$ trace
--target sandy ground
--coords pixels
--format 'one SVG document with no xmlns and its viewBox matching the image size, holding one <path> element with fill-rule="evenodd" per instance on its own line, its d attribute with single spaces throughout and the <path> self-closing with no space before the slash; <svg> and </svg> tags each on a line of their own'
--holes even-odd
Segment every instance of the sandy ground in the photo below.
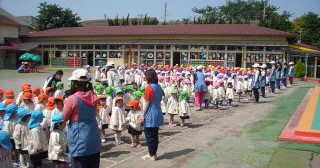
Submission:
<svg viewBox="0 0 320 168">
<path fill-rule="evenodd" d="M 108 142 L 103 145 L 103 149 L 101 153 L 101 162 L 100 167 L 104 168 L 113 167 L 117 167 L 121 168 L 128 167 L 133 168 L 150 167 L 154 168 L 175 167 L 180 167 L 189 159 L 195 156 L 209 147 L 213 145 L 218 141 L 226 137 L 233 136 L 241 136 L 244 131 L 249 125 L 263 117 L 275 106 L 270 102 L 274 97 L 289 94 L 297 87 L 307 85 L 317 85 L 317 83 L 303 82 L 297 84 L 292 88 L 282 90 L 277 94 L 267 94 L 267 98 L 261 98 L 260 103 L 254 103 L 253 100 L 242 99 L 240 103 L 236 102 L 233 103 L 234 107 L 228 107 L 222 106 L 221 110 L 215 110 L 209 109 L 200 111 L 200 112 L 192 110 L 191 117 L 188 121 L 188 128 L 180 127 L 179 126 L 172 128 L 167 126 L 167 121 L 160 131 L 160 143 L 158 153 L 158 160 L 155 162 L 142 160 L 141 157 L 148 152 L 144 140 L 144 136 L 141 137 L 143 147 L 136 148 L 130 148 L 130 138 L 126 130 L 124 131 L 122 136 L 125 144 L 117 146 L 113 143 L 113 135 L 111 130 L 107 129 L 108 137 Z M 0 79 L 0 87 L 4 89 L 14 89 L 18 94 L 21 84 L 28 81 L 33 86 L 41 87 L 47 77 L 51 73 L 42 73 L 32 76 L 7 79 Z M 71 72 L 66 72 L 63 81 L 66 83 L 67 76 L 70 76 Z M 178 123 L 179 119 L 177 116 L 176 120 Z M 166 122 L 168 116 L 165 116 Z"/>
</svg>

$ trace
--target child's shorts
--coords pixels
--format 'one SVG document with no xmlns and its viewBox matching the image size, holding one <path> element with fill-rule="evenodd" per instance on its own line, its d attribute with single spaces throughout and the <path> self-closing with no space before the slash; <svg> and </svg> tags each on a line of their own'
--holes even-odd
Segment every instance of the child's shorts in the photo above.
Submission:
<svg viewBox="0 0 320 168">
<path fill-rule="evenodd" d="M 109 129 L 108 124 L 102 124 L 102 129 L 107 129 L 108 127 Z"/>
<path fill-rule="evenodd" d="M 128 128 L 128 133 L 132 135 L 141 135 L 142 133 L 142 131 L 138 131 L 134 129 L 130 126 Z"/>
</svg>

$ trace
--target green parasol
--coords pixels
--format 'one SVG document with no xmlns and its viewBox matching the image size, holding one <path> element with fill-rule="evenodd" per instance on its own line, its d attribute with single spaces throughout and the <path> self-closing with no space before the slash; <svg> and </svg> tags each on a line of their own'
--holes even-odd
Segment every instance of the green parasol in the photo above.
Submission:
<svg viewBox="0 0 320 168">
<path fill-rule="evenodd" d="M 30 55 L 33 55 L 29 53 L 25 53 L 23 54 L 19 57 L 19 60 L 21 60 L 25 61 L 29 59 Z"/>
<path fill-rule="evenodd" d="M 31 57 L 32 61 L 38 62 L 41 62 L 41 57 L 39 55 L 31 54 L 32 55 L 32 59 Z"/>
</svg>

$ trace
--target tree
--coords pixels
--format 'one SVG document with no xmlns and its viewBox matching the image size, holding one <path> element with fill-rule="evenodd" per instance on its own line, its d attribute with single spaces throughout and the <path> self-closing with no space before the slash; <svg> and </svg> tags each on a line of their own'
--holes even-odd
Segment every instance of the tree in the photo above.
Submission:
<svg viewBox="0 0 320 168">
<path fill-rule="evenodd" d="M 297 64 L 296 64 L 294 69 L 295 69 L 294 73 L 294 77 L 299 78 L 304 77 L 306 72 L 306 68 L 304 63 L 299 59 L 297 62 Z"/>
<path fill-rule="evenodd" d="M 312 12 L 310 12 L 302 16 L 302 24 L 301 28 L 302 36 L 302 42 L 307 44 L 316 46 L 320 47 L 320 16 Z"/>
<path fill-rule="evenodd" d="M 284 31 L 292 31 L 293 27 L 293 25 L 291 21 L 288 19 L 293 15 L 285 10 L 282 14 L 275 13 L 271 14 L 270 18 L 268 22 L 265 26 L 268 27 L 275 29 L 281 30 Z"/>
<path fill-rule="evenodd" d="M 81 20 L 80 17 L 71 10 L 68 8 L 64 9 L 58 5 L 54 4 L 48 4 L 45 2 L 40 4 L 38 7 L 39 9 L 37 18 L 38 20 L 36 28 L 40 31 L 54 28 L 67 27 L 75 27 L 80 26 L 79 21 Z"/>
</svg>

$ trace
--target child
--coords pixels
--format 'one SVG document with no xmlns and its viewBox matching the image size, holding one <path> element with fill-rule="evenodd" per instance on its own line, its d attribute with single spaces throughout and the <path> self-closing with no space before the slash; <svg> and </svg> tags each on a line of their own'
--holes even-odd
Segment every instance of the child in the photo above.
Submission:
<svg viewBox="0 0 320 168">
<path fill-rule="evenodd" d="M 130 102 L 131 98 L 131 96 L 135 90 L 133 85 L 129 85 L 126 87 L 126 91 L 125 89 L 126 93 L 124 95 L 123 100 L 124 98 L 124 103 L 126 107 L 125 106 L 126 111 L 129 111 L 129 107 L 126 106 L 126 104 L 128 104 Z"/>
<path fill-rule="evenodd" d="M 117 88 L 115 97 L 113 100 L 112 110 L 115 106 L 115 103 L 116 99 L 115 98 L 118 97 L 122 97 L 123 100 L 123 93 L 122 89 L 118 89 Z"/>
<path fill-rule="evenodd" d="M 6 99 L 2 102 L 6 105 L 11 104 L 15 104 L 14 98 L 14 94 L 13 90 L 6 90 L 5 93 Z"/>
<path fill-rule="evenodd" d="M 68 168 L 69 166 L 70 158 L 68 154 L 67 153 L 67 137 L 64 131 L 65 127 L 66 127 L 66 123 L 62 118 L 62 113 L 56 113 L 54 114 L 53 114 L 51 123 L 52 123 L 51 129 L 52 131 L 50 135 L 49 145 L 48 150 L 48 160 L 50 160 L 54 162 L 56 168 Z"/>
<path fill-rule="evenodd" d="M 172 89 L 171 91 L 171 95 L 169 99 L 168 98 L 167 107 L 167 111 L 168 109 L 167 113 L 169 114 L 169 125 L 170 127 L 174 127 L 177 125 L 175 124 L 174 123 L 174 116 L 177 115 L 178 115 L 179 109 L 179 104 L 177 100 L 177 92 L 179 92 L 175 89 Z"/>
<path fill-rule="evenodd" d="M 28 123 L 31 116 L 29 112 L 29 109 L 25 108 L 19 108 L 17 113 L 18 115 L 17 125 L 16 125 L 13 133 L 13 137 L 15 144 L 16 149 L 20 152 L 19 153 L 20 167 L 27 167 L 31 166 L 30 158 L 28 152 L 29 134 L 29 130 L 27 126 Z"/>
<path fill-rule="evenodd" d="M 219 103 L 218 103 L 220 100 L 219 91 L 218 93 L 219 83 L 214 83 L 213 86 L 211 94 L 213 95 L 211 95 L 214 107 L 212 108 L 217 109 L 219 108 Z"/>
<path fill-rule="evenodd" d="M 238 76 L 238 81 L 236 83 L 236 91 L 238 95 L 238 102 L 240 102 L 241 95 L 244 91 L 244 86 L 242 80 L 242 76 Z"/>
<path fill-rule="evenodd" d="M 11 143 L 13 147 L 12 152 L 12 156 L 14 160 L 14 164 L 17 164 L 18 156 L 18 152 L 15 148 L 15 144 L 14 142 L 13 135 L 16 124 L 16 115 L 18 108 L 19 107 L 15 104 L 10 104 L 5 107 L 5 114 L 3 119 L 4 121 L 4 126 L 2 130 L 8 132 L 10 136 Z"/>
<path fill-rule="evenodd" d="M 244 91 L 246 98 L 248 95 L 248 87 L 249 89 L 248 76 L 246 75 L 242 78 L 244 79 L 243 83 Z"/>
<path fill-rule="evenodd" d="M 220 103 L 218 104 L 223 105 L 223 101 L 225 100 L 225 91 L 224 84 L 224 80 L 221 79 L 218 81 L 219 85 L 218 91 L 220 102 Z"/>
<path fill-rule="evenodd" d="M 13 164 L 11 158 L 11 153 L 12 145 L 10 141 L 10 136 L 8 132 L 0 130 L 0 158 L 1 156 L 0 163 L 0 167 L 3 168 L 11 168 Z"/>
<path fill-rule="evenodd" d="M 188 92 L 186 91 L 182 91 L 179 96 L 179 115 L 181 120 L 180 125 L 182 127 L 183 127 L 185 123 L 185 119 L 189 119 L 189 115 L 188 115 L 190 111 L 188 101 L 187 103 Z"/>
<path fill-rule="evenodd" d="M 38 97 L 38 101 L 36 105 L 35 106 L 34 110 L 38 110 L 42 111 L 44 110 L 46 105 L 48 101 L 48 97 L 45 93 L 41 93 Z"/>
<path fill-rule="evenodd" d="M 35 105 L 38 103 L 38 97 L 41 93 L 39 92 L 41 92 L 41 88 L 36 88 L 38 87 L 34 88 L 32 91 L 33 97 L 34 106 Z"/>
<path fill-rule="evenodd" d="M 96 95 L 102 95 L 103 93 L 104 86 L 101 84 L 100 84 L 95 87 L 95 91 Z"/>
<path fill-rule="evenodd" d="M 27 83 L 26 83 L 22 85 L 21 90 L 21 91 L 18 95 L 16 99 L 16 103 L 19 107 L 22 102 L 22 98 L 20 97 L 24 94 L 23 93 L 27 92 L 31 92 L 31 88 L 30 87 L 31 85 Z"/>
<path fill-rule="evenodd" d="M 117 145 L 123 144 L 125 142 L 121 141 L 121 132 L 123 131 L 125 124 L 125 113 L 123 109 L 123 97 L 121 96 L 116 96 L 114 100 L 115 102 L 115 106 L 116 107 L 112 108 L 112 114 L 110 120 L 110 127 L 115 133 L 115 141 Z"/>
<path fill-rule="evenodd" d="M 60 96 L 61 97 L 65 96 L 64 95 L 64 83 L 62 82 L 57 82 L 55 86 L 56 92 L 55 90 L 54 97 Z"/>
<path fill-rule="evenodd" d="M 210 93 L 211 92 L 207 91 L 204 96 L 204 101 L 205 107 L 203 108 L 209 108 Z M 210 87 L 209 88 L 210 84 L 212 81 L 213 80 L 206 79 L 206 84 L 208 87 L 209 89 Z"/>
<path fill-rule="evenodd" d="M 40 124 L 45 116 L 43 115 L 41 111 L 37 110 L 33 111 L 31 111 L 31 117 L 28 126 L 30 133 L 29 138 L 29 147 L 28 151 L 30 155 L 30 159 L 32 164 L 34 168 L 40 168 L 42 165 L 41 159 L 43 159 L 47 157 L 48 153 L 47 154 L 48 146 L 48 141 L 46 137 L 46 135 L 42 128 Z"/>
<path fill-rule="evenodd" d="M 137 100 L 131 100 L 127 105 L 129 108 L 130 106 L 130 111 L 127 116 L 126 121 L 129 123 L 128 132 L 131 136 L 131 148 L 133 148 L 137 146 L 141 146 L 139 139 L 139 137 L 142 133 L 143 127 L 140 122 L 139 119 L 141 115 L 141 109 L 139 106 L 139 101 Z"/>
<path fill-rule="evenodd" d="M 110 86 L 105 89 L 106 99 L 106 106 L 108 107 L 109 111 L 109 116 L 111 116 L 111 113 L 113 105 L 113 100 L 112 96 L 114 89 L 114 88 Z"/>
<path fill-rule="evenodd" d="M 189 102 L 189 96 L 193 95 L 192 94 L 192 88 L 191 81 L 188 79 L 187 78 L 184 82 L 183 89 L 181 90 L 188 92 L 187 102 Z"/>
<path fill-rule="evenodd" d="M 52 112 L 55 107 L 54 100 L 55 98 L 54 97 L 50 97 L 48 100 L 48 102 L 45 108 L 42 112 L 45 118 L 42 120 L 41 125 L 43 128 L 45 132 L 48 139 L 49 139 L 50 135 L 51 118 L 53 112 Z"/>
<path fill-rule="evenodd" d="M 32 100 L 32 93 L 28 92 L 24 92 L 21 97 L 22 101 L 21 105 L 20 103 L 20 108 L 27 108 L 31 111 L 34 110 L 35 106 L 33 101 Z"/>
<path fill-rule="evenodd" d="M 0 125 L 3 125 L 3 120 L 5 113 L 5 106 L 1 101 L 0 104 Z"/>
<path fill-rule="evenodd" d="M 4 102 L 3 101 L 4 90 L 0 88 L 0 102 Z"/>
<path fill-rule="evenodd" d="M 106 101 L 106 96 L 102 95 L 98 96 L 98 101 L 97 110 L 99 118 L 100 118 L 98 124 L 101 131 L 102 136 L 101 137 L 101 142 L 105 144 L 107 139 L 105 129 L 109 128 L 108 127 L 108 124 L 110 119 L 109 115 L 111 112 L 110 105 L 110 107 L 107 106 Z"/>
<path fill-rule="evenodd" d="M 55 107 L 52 111 L 52 115 L 56 113 L 62 113 L 63 111 L 64 105 L 64 101 L 63 97 L 59 96 L 58 96 L 54 98 L 54 103 Z"/>
<path fill-rule="evenodd" d="M 231 106 L 232 101 L 234 98 L 234 92 L 233 87 L 231 82 L 230 81 L 227 85 L 226 95 L 227 101 L 227 105 L 230 106 Z"/>
<path fill-rule="evenodd" d="M 48 87 L 45 89 L 45 93 L 48 95 L 49 99 L 50 97 L 54 97 L 55 91 L 52 87 Z"/>
</svg>

